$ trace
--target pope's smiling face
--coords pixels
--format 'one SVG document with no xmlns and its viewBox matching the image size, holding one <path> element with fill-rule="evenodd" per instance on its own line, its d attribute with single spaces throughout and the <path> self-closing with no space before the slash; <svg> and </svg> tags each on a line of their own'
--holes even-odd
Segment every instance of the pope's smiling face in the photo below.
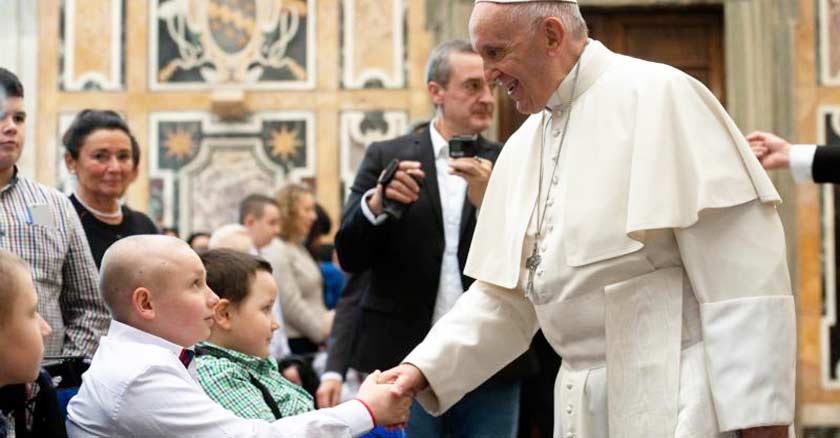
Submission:
<svg viewBox="0 0 840 438">
<path fill-rule="evenodd" d="M 556 79 L 546 72 L 548 41 L 547 37 L 532 26 L 512 22 L 505 8 L 510 6 L 486 2 L 482 2 L 475 5 L 470 21 L 470 35 L 473 46 L 483 60 L 485 78 L 490 83 L 495 83 L 513 99 L 519 112 L 526 114 L 537 113 L 544 108 L 555 88 Z"/>
</svg>

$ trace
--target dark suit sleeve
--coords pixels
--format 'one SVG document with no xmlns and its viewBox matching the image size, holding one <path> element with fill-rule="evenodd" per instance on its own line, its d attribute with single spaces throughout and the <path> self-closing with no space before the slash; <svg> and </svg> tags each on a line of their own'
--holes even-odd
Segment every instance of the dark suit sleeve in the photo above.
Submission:
<svg viewBox="0 0 840 438">
<path fill-rule="evenodd" d="M 822 147 L 817 147 L 815 152 L 814 159 L 812 166 L 812 172 L 815 183 L 840 183 L 840 146 L 826 146 Z"/>
<path fill-rule="evenodd" d="M 334 323 L 327 344 L 327 351 L 326 372 L 338 372 L 344 378 L 356 345 L 356 334 L 361 316 L 361 300 L 368 287 L 371 274 L 367 271 L 360 274 L 353 274 L 348 281 L 335 308 L 335 314 Z"/>
<path fill-rule="evenodd" d="M 335 247 L 342 267 L 345 271 L 353 273 L 360 273 L 369 269 L 372 265 L 375 256 L 384 245 L 386 223 L 376 227 L 365 217 L 361 207 L 362 198 L 366 192 L 376 186 L 380 175 L 385 166 L 381 144 L 374 143 L 369 146 L 357 174 L 342 215 L 342 224 L 336 236 Z"/>
</svg>

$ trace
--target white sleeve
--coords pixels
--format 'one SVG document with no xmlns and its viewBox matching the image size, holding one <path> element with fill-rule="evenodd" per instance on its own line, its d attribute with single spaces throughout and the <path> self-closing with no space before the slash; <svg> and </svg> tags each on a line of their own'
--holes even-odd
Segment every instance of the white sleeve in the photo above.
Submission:
<svg viewBox="0 0 840 438">
<path fill-rule="evenodd" d="M 140 376 L 130 384 L 121 397 L 120 409 L 113 413 L 117 436 L 135 437 L 150 436 L 175 436 L 185 438 L 201 438 L 210 436 L 228 438 L 252 437 L 257 438 L 299 438 L 303 437 L 348 438 L 365 433 L 373 428 L 371 416 L 360 402 L 348 402 L 334 408 L 324 409 L 281 419 L 271 423 L 260 420 L 240 418 L 211 400 L 201 389 L 166 368 L 162 367 Z"/>
<path fill-rule="evenodd" d="M 817 145 L 791 145 L 790 152 L 790 169 L 794 180 L 798 183 L 809 182 L 813 182 L 812 168 Z"/>
<path fill-rule="evenodd" d="M 426 410 L 435 415 L 445 412 L 468 392 L 473 390 L 527 350 L 538 327 L 537 317 L 533 306 L 521 290 L 504 289 L 481 281 L 475 281 L 469 289 L 459 298 L 454 307 L 435 324 L 423 342 L 414 349 L 404 361 L 419 368 L 429 383 L 429 390 L 420 393 L 417 398 Z"/>
<path fill-rule="evenodd" d="M 331 371 L 327 371 L 321 375 L 320 379 L 322 382 L 326 380 L 334 380 L 343 383 L 344 380 L 341 374 L 337 372 Z"/>
<path fill-rule="evenodd" d="M 383 213 L 377 216 L 374 215 L 370 209 L 367 202 L 370 197 L 374 194 L 376 188 L 372 188 L 363 195 L 361 199 L 361 207 L 363 214 L 368 220 L 372 224 L 376 226 L 380 225 L 386 221 L 388 217 L 387 215 Z"/>
<path fill-rule="evenodd" d="M 784 231 L 774 205 L 755 201 L 733 207 L 702 211 L 697 223 L 690 227 L 674 230 L 683 262 L 695 294 L 701 306 L 701 324 L 712 395 L 721 432 L 760 426 L 792 424 L 794 417 L 796 350 L 796 317 L 787 264 Z"/>
</svg>

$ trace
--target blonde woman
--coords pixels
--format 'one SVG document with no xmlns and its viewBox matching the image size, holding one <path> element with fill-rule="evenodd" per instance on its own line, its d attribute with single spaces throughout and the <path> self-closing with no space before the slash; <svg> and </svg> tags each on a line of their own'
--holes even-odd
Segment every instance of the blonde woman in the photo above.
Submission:
<svg viewBox="0 0 840 438">
<path fill-rule="evenodd" d="M 293 183 L 285 186 L 277 192 L 276 199 L 280 212 L 281 231 L 278 239 L 261 250 L 262 255 L 272 264 L 282 303 L 282 315 L 289 339 L 289 346 L 294 354 L 304 354 L 318 351 L 320 345 L 326 341 L 332 326 L 334 312 L 327 309 L 323 297 L 323 281 L 318 265 L 304 246 L 304 241 L 316 219 L 315 199 L 311 190 L 305 185 Z"/>
</svg>

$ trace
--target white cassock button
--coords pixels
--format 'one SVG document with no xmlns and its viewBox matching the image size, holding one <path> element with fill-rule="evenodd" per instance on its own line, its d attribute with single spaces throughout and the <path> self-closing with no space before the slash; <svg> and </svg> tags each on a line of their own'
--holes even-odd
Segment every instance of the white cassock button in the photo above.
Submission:
<svg viewBox="0 0 840 438">
<path fill-rule="evenodd" d="M 568 390 L 572 390 L 573 388 L 573 384 L 568 382 L 566 386 Z"/>
<path fill-rule="evenodd" d="M 549 233 L 553 231 L 554 227 L 553 225 L 549 225 L 547 228 L 547 230 Z"/>
<path fill-rule="evenodd" d="M 551 133 L 556 137 L 559 137 L 561 135 L 561 131 L 558 129 L 559 130 L 555 130 Z"/>
<path fill-rule="evenodd" d="M 566 409 L 566 413 L 570 415 L 573 413 L 573 407 L 570 403 L 570 405 L 568 405 Z"/>
<path fill-rule="evenodd" d="M 559 181 L 559 180 L 558 176 L 555 175 L 552 179 L 552 183 L 553 185 L 557 185 Z"/>
<path fill-rule="evenodd" d="M 549 199 L 546 201 L 546 205 L 548 206 L 552 206 L 553 204 L 553 199 Z"/>
<path fill-rule="evenodd" d="M 568 432 L 566 435 L 567 438 L 574 438 L 575 436 L 576 435 L 572 432 Z"/>
</svg>

